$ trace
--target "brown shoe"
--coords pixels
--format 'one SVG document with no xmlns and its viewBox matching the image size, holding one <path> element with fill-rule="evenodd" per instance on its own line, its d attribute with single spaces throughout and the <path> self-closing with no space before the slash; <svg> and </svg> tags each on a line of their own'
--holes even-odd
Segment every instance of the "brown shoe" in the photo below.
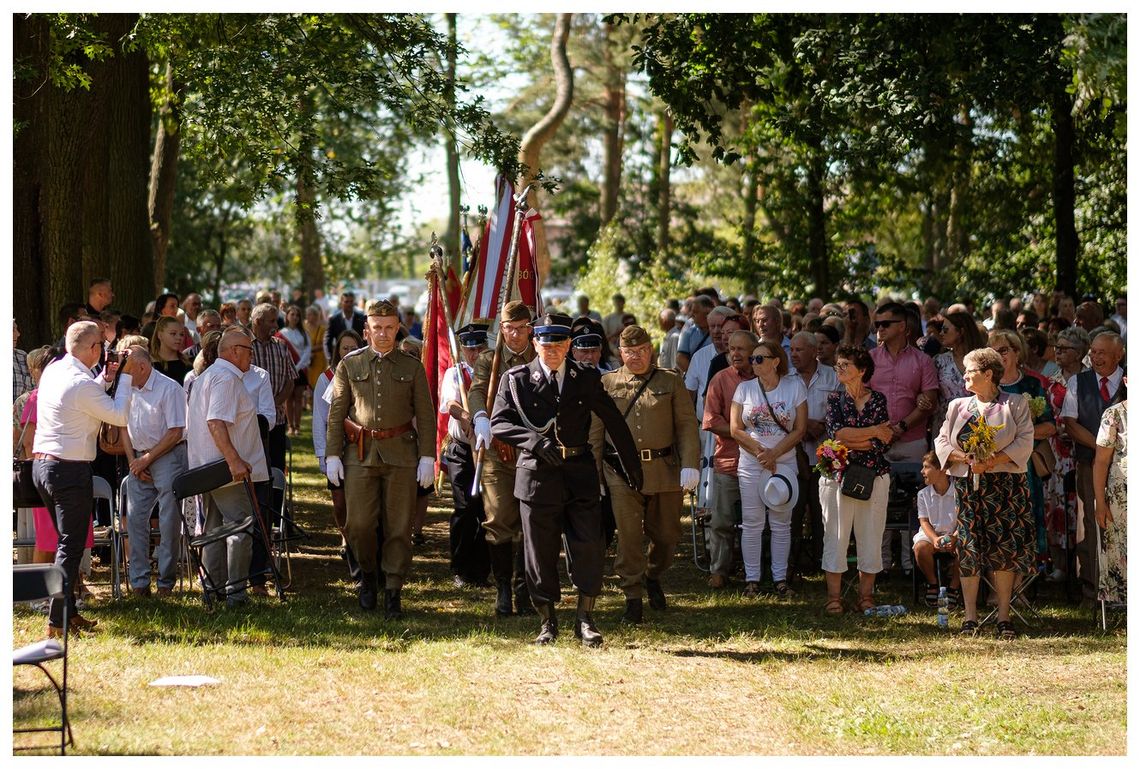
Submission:
<svg viewBox="0 0 1140 769">
<path fill-rule="evenodd" d="M 715 589 L 724 589 L 727 585 L 727 580 L 725 576 L 720 574 L 712 574 L 708 580 L 708 587 Z"/>
<path fill-rule="evenodd" d="M 145 598 L 150 596 L 150 587 L 148 586 L 146 587 L 137 587 L 131 588 L 131 593 L 135 596 L 141 598 Z"/>
<path fill-rule="evenodd" d="M 168 597 L 172 595 L 172 588 L 159 586 L 156 590 L 157 596 L 162 597 Z"/>
<path fill-rule="evenodd" d="M 253 595 L 263 596 L 267 596 L 269 595 L 267 587 L 264 585 L 254 585 L 249 588 L 249 593 Z"/>
<path fill-rule="evenodd" d="M 82 631 L 90 630 L 98 625 L 98 620 L 89 620 L 80 615 L 77 614 L 69 619 L 69 623 L 71 627 Z"/>
</svg>

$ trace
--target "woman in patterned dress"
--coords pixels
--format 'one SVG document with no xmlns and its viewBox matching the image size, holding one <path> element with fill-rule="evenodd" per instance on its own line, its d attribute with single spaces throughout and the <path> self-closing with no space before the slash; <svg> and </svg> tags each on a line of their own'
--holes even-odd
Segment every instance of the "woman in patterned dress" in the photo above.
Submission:
<svg viewBox="0 0 1140 769">
<path fill-rule="evenodd" d="M 1081 372 L 1084 368 L 1082 361 L 1089 348 L 1088 334 L 1081 328 L 1073 326 L 1057 331 L 1053 340 L 1056 360 L 1059 369 L 1047 388 L 1050 405 L 1058 425 L 1058 431 L 1050 440 L 1057 461 L 1053 472 L 1044 485 L 1046 528 L 1053 569 L 1046 579 L 1051 582 L 1062 582 L 1066 581 L 1073 535 L 1076 529 L 1077 499 L 1075 489 L 1075 460 L 1073 442 L 1062 428 L 1060 413 L 1066 393 L 1066 384 L 1069 378 Z"/>
<path fill-rule="evenodd" d="M 1099 584 L 1099 599 L 1115 603 L 1126 603 L 1126 575 L 1127 441 L 1127 400 L 1105 409 L 1097 437 L 1097 450 L 1094 461 L 1093 476 L 1096 521 L 1101 533 L 1101 560 Z"/>
<path fill-rule="evenodd" d="M 1009 617 L 1011 595 L 1016 574 L 1026 574 L 1034 567 L 1035 533 L 1027 472 L 1033 441 L 1033 425 L 1026 397 L 1001 391 L 999 384 L 1004 368 L 1001 356 L 987 347 L 971 352 L 965 358 L 965 383 L 972 396 L 951 401 L 941 429 L 935 441 L 935 449 L 948 474 L 954 477 L 958 502 L 957 552 L 960 562 L 964 615 L 961 634 L 971 636 L 978 634 L 977 601 L 981 575 L 991 570 L 997 600 L 998 638 L 1012 640 L 1017 636 Z M 980 458 L 964 449 L 967 441 L 980 424 L 980 416 L 995 430 L 992 455 Z"/>
</svg>

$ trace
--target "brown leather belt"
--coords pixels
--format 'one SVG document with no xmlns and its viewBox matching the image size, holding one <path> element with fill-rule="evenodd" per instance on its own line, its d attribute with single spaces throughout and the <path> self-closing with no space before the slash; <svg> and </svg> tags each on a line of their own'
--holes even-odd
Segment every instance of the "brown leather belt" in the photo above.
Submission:
<svg viewBox="0 0 1140 769">
<path fill-rule="evenodd" d="M 358 460 L 363 461 L 365 452 L 364 445 L 364 438 L 367 437 L 373 440 L 383 440 L 399 436 L 413 430 L 413 421 L 392 428 L 380 429 L 373 429 L 364 427 L 345 417 L 344 422 L 344 429 L 345 435 L 349 442 L 358 445 Z"/>
<path fill-rule="evenodd" d="M 671 455 L 673 452 L 673 446 L 670 446 L 658 449 L 641 449 L 639 450 L 641 462 L 647 462 L 653 459 L 659 458 Z"/>
<path fill-rule="evenodd" d="M 492 438 L 491 445 L 499 459 L 502 463 L 510 467 L 514 467 L 517 459 L 517 450 L 515 447 L 505 443 L 497 438 Z"/>
</svg>

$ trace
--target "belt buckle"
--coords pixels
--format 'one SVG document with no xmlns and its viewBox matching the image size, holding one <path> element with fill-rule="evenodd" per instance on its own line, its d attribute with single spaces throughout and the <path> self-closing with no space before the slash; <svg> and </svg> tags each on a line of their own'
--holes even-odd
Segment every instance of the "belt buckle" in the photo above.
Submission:
<svg viewBox="0 0 1140 769">
<path fill-rule="evenodd" d="M 640 457 L 641 461 L 646 462 L 650 462 L 653 458 L 651 449 L 640 449 Z"/>
<path fill-rule="evenodd" d="M 567 459 L 572 457 L 568 452 L 568 447 L 564 446 L 565 445 L 561 445 L 557 447 L 563 460 Z"/>
</svg>

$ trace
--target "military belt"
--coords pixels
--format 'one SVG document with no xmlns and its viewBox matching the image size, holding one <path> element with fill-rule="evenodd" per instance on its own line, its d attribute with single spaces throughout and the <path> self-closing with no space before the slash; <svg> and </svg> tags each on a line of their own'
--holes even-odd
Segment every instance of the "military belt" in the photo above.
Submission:
<svg viewBox="0 0 1140 769">
<path fill-rule="evenodd" d="M 640 458 L 642 462 L 648 462 L 654 459 L 671 455 L 673 452 L 673 446 L 668 446 L 660 449 L 640 449 Z"/>
</svg>

